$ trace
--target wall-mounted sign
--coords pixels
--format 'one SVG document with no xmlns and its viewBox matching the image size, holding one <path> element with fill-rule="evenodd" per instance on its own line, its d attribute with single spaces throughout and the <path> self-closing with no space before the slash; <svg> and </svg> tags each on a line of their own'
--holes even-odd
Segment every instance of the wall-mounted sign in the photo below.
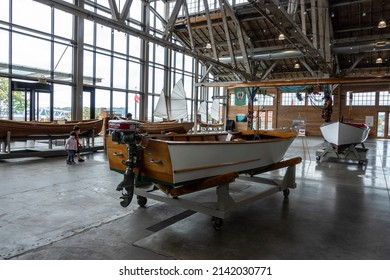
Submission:
<svg viewBox="0 0 390 280">
<path fill-rule="evenodd" d="M 244 89 L 242 88 L 236 88 L 234 89 L 235 97 L 235 106 L 242 106 L 246 105 L 246 93 Z"/>
</svg>

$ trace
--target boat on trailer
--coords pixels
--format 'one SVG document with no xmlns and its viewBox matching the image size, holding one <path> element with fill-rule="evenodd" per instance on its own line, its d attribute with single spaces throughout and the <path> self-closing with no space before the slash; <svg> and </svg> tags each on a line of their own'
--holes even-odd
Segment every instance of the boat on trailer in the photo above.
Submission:
<svg viewBox="0 0 390 280">
<path fill-rule="evenodd" d="M 271 133 L 267 134 L 260 131 L 255 133 L 248 131 L 233 134 L 225 133 L 190 134 L 151 134 L 140 137 L 138 145 L 143 148 L 138 151 L 137 160 L 134 170 L 138 180 L 146 182 L 158 183 L 168 186 L 177 186 L 192 183 L 207 178 L 233 172 L 240 173 L 248 172 L 262 168 L 278 162 L 282 160 L 287 150 L 297 135 L 294 130 L 278 130 L 276 135 Z M 110 169 L 124 174 L 127 167 L 124 163 L 127 161 L 128 147 L 123 141 L 113 141 L 112 136 L 108 135 L 107 144 Z M 109 128 L 125 132 L 127 127 L 135 122 L 117 121 L 109 121 Z"/>
<path fill-rule="evenodd" d="M 340 122 L 329 123 L 323 124 L 320 128 L 322 134 L 324 138 L 329 144 L 324 149 L 317 150 L 316 155 L 316 160 L 319 161 L 326 156 L 332 158 L 350 160 L 357 160 L 360 166 L 367 161 L 367 155 L 368 149 L 365 148 L 364 143 L 368 137 L 370 129 L 366 124 L 358 123 L 347 123 L 339 121 Z M 360 143 L 363 148 L 356 148 Z"/>
<path fill-rule="evenodd" d="M 122 192 L 120 205 L 125 208 L 131 203 L 133 196 L 137 195 L 137 203 L 141 206 L 145 206 L 149 198 L 210 215 L 215 229 L 220 229 L 223 223 L 223 219 L 233 210 L 279 191 L 283 191 L 284 199 L 288 199 L 289 189 L 296 187 L 295 178 L 295 166 L 301 162 L 301 157 L 283 160 L 285 153 L 297 135 L 297 131 L 287 130 L 276 130 L 269 133 L 261 133 L 261 131 L 248 131 L 231 134 L 227 133 L 185 134 L 170 133 L 166 134 L 143 134 L 139 132 L 139 123 L 132 121 L 109 121 L 109 133 L 106 137 L 107 147 L 110 169 L 124 174 L 123 179 L 115 189 Z M 247 174 L 259 179 L 257 182 L 267 184 L 267 180 L 252 176 L 281 168 L 288 168 L 282 180 L 278 183 L 273 180 L 268 180 L 272 187 L 262 186 L 242 196 L 241 194 L 236 197 L 230 192 L 229 187 L 241 174 Z M 191 201 L 186 198 L 176 199 L 169 199 L 205 190 L 210 188 L 216 188 L 217 201 L 210 203 L 215 206 L 208 207 L 202 202 Z"/>
<path fill-rule="evenodd" d="M 337 121 L 339 122 L 327 123 L 323 124 L 320 128 L 322 134 L 325 140 L 337 148 L 339 151 L 351 145 L 355 145 L 363 143 L 367 140 L 370 130 L 370 129 L 366 124 L 360 123 L 349 123 L 343 122 Z"/>
</svg>

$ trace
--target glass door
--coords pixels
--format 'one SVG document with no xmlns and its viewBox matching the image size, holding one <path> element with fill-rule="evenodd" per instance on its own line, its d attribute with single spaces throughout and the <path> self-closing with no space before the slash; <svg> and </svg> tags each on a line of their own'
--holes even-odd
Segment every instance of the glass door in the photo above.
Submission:
<svg viewBox="0 0 390 280">
<path fill-rule="evenodd" d="M 95 89 L 94 87 L 84 86 L 83 91 L 83 116 L 83 120 L 94 119 L 96 118 L 95 105 Z"/>
<path fill-rule="evenodd" d="M 377 132 L 377 134 L 376 136 L 379 138 L 390 138 L 390 121 L 389 123 L 390 117 L 390 112 L 378 112 Z"/>
<path fill-rule="evenodd" d="M 35 83 L 24 82 L 20 81 L 12 81 L 11 84 L 12 95 L 11 99 L 11 109 L 12 107 L 11 116 L 11 120 L 18 120 L 31 121 L 35 120 L 42 121 L 53 121 L 53 94 L 51 85 L 47 84 Z"/>
</svg>

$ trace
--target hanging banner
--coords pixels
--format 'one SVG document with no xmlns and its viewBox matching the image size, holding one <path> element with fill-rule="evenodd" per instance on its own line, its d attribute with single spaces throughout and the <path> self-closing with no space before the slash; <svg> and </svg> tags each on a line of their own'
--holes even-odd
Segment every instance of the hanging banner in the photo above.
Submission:
<svg viewBox="0 0 390 280">
<path fill-rule="evenodd" d="M 235 106 L 242 106 L 246 105 L 246 94 L 245 89 L 241 88 L 236 88 L 234 89 L 235 97 L 235 103 L 234 101 Z"/>
</svg>

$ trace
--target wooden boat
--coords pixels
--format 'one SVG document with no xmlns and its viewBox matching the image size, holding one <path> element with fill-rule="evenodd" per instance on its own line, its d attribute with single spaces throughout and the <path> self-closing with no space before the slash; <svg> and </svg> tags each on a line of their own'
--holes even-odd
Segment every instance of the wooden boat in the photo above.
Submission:
<svg viewBox="0 0 390 280">
<path fill-rule="evenodd" d="M 78 125 L 82 134 L 90 133 L 92 130 L 97 134 L 101 132 L 103 123 L 103 120 L 100 119 L 75 121 L 68 121 L 64 123 L 56 122 L 43 122 L 31 121 L 33 122 L 22 121 L 4 120 L 0 119 L 0 138 L 4 138 L 7 136 L 7 132 L 11 132 L 11 139 L 18 139 L 49 136 L 65 135 L 70 133 L 75 125 Z"/>
<path fill-rule="evenodd" d="M 365 142 L 368 137 L 370 129 L 366 124 L 358 123 L 332 122 L 334 123 L 329 123 L 323 124 L 320 128 L 322 134 L 325 140 L 333 145 L 338 148 L 346 147 L 352 145 L 356 145 Z"/>
<path fill-rule="evenodd" d="M 186 122 L 169 121 L 165 121 L 161 122 L 140 122 L 139 132 L 147 132 L 152 134 L 156 134 L 172 132 L 179 133 L 186 133 L 193 128 L 194 124 L 194 122 Z"/>
<path fill-rule="evenodd" d="M 150 135 L 142 137 L 141 144 L 142 148 L 139 157 L 139 161 L 134 171 L 137 176 L 138 180 L 171 186 L 177 186 L 192 183 L 202 179 L 234 172 L 241 173 L 257 170 L 278 162 L 282 160 L 287 150 L 297 134 L 295 131 L 286 131 L 287 137 L 267 136 L 254 141 L 256 134 L 244 133 L 230 134 L 226 133 Z M 127 160 L 127 145 L 113 142 L 108 134 L 107 144 L 110 169 L 122 173 L 127 169 L 122 160 Z"/>
</svg>

